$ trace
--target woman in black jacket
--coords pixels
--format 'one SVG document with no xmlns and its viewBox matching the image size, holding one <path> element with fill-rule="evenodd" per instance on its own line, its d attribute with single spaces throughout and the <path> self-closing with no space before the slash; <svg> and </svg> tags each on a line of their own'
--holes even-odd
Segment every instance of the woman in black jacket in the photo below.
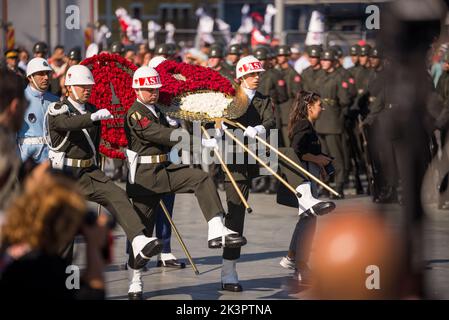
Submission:
<svg viewBox="0 0 449 320">
<path fill-rule="evenodd" d="M 291 145 L 298 157 L 301 161 L 304 168 L 316 177 L 325 179 L 327 175 L 326 168 L 333 159 L 321 153 L 321 147 L 318 136 L 312 124 L 318 119 L 322 110 L 320 96 L 312 92 L 302 91 L 297 93 L 294 102 L 288 125 L 288 133 Z M 298 280 L 307 283 L 310 272 L 307 263 L 309 256 L 311 244 L 316 226 L 316 217 L 300 215 L 299 219 L 293 233 L 289 249 L 288 255 L 282 259 L 280 263 L 283 267 L 297 270 Z M 317 184 L 313 181 L 311 181 L 312 196 L 317 197 Z"/>
</svg>

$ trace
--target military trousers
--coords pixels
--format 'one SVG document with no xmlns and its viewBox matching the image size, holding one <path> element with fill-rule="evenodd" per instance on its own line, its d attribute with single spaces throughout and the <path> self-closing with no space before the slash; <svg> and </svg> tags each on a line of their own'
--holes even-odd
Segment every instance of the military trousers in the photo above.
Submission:
<svg viewBox="0 0 449 320">
<path fill-rule="evenodd" d="M 335 179 L 336 187 L 338 192 L 343 192 L 345 173 L 344 157 L 343 140 L 343 134 L 319 134 L 319 137 L 322 148 L 322 152 L 335 158 L 334 159 L 333 163 L 335 170 Z"/>
<path fill-rule="evenodd" d="M 243 235 L 245 215 L 246 212 L 245 207 L 236 190 L 229 181 L 225 181 L 225 188 L 228 211 L 228 215 L 225 221 L 225 226 L 230 229 L 239 233 L 240 237 Z M 286 178 L 287 182 L 295 188 L 306 180 L 304 178 L 292 165 L 288 164 L 284 161 L 279 160 L 279 165 L 280 173 Z M 242 180 L 237 180 L 236 182 L 245 199 L 248 200 L 251 181 L 252 177 Z M 223 253 L 223 258 L 229 260 L 237 260 L 240 256 L 241 248 L 224 248 Z M 298 157 L 292 148 L 279 148 L 280 151 L 295 162 L 301 165 Z M 240 169 L 238 173 L 242 173 Z"/>
</svg>

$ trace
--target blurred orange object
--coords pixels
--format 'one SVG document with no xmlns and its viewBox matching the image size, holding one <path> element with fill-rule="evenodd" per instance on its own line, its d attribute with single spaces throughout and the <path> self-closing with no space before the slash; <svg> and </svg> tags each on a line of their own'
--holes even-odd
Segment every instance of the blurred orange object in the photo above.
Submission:
<svg viewBox="0 0 449 320">
<path fill-rule="evenodd" d="M 387 228 L 382 218 L 371 209 L 360 207 L 342 207 L 321 221 L 321 226 L 314 244 L 312 295 L 318 299 L 399 299 L 401 267 L 400 269 L 401 253 L 398 243 L 393 235 Z"/>
</svg>

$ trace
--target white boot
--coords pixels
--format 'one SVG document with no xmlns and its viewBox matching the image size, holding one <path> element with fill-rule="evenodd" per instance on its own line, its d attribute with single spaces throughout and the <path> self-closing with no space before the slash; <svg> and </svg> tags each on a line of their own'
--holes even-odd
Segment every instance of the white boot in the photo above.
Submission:
<svg viewBox="0 0 449 320">
<path fill-rule="evenodd" d="M 299 215 L 304 214 L 314 216 L 322 215 L 328 213 L 334 209 L 335 209 L 335 203 L 328 201 L 321 201 L 313 197 L 311 193 L 311 186 L 310 182 L 305 182 L 297 187 L 296 191 L 301 194 L 301 197 L 298 197 L 299 211 Z"/>
<path fill-rule="evenodd" d="M 231 260 L 223 259 L 222 269 L 221 274 L 222 289 L 227 291 L 236 292 L 240 292 L 242 291 L 242 287 L 239 283 L 238 276 L 236 269 L 236 264 L 237 260 Z"/>
<path fill-rule="evenodd" d="M 229 229 L 224 226 L 223 222 L 223 218 L 221 215 L 217 215 L 209 221 L 208 222 L 208 241 L 219 237 L 225 237 L 226 235 L 233 234 L 238 234 L 238 233 Z"/>
<path fill-rule="evenodd" d="M 151 257 L 160 253 L 161 253 L 163 245 L 162 241 L 154 237 L 147 237 L 142 234 L 137 236 L 133 239 L 131 243 L 135 260 L 135 264 L 134 268 L 141 269 L 148 261 Z"/>
<path fill-rule="evenodd" d="M 129 287 L 128 294 L 128 298 L 131 300 L 140 300 L 142 299 L 143 291 L 143 284 L 142 277 L 143 273 L 142 269 L 138 269 L 136 270 L 129 267 L 128 268 Z"/>
<path fill-rule="evenodd" d="M 236 261 L 238 260 L 231 260 L 223 259 L 221 274 L 221 280 L 223 284 L 232 283 L 234 284 L 239 282 L 238 277 L 238 275 L 236 271 Z"/>
</svg>

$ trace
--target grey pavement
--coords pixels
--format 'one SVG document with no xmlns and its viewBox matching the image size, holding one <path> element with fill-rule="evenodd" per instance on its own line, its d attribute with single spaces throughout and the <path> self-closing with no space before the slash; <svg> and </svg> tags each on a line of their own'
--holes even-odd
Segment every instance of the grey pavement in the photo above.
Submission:
<svg viewBox="0 0 449 320">
<path fill-rule="evenodd" d="M 298 286 L 292 275 L 292 270 L 286 270 L 279 265 L 280 259 L 286 254 L 292 233 L 297 220 L 297 210 L 276 204 L 274 195 L 258 194 L 250 194 L 249 204 L 255 212 L 246 216 L 245 233 L 249 243 L 242 249 L 242 256 L 237 265 L 239 279 L 245 291 L 238 293 L 220 291 L 221 250 L 207 248 L 207 225 L 193 194 L 176 195 L 174 214 L 174 220 L 201 274 L 195 275 L 174 234 L 172 238 L 172 251 L 177 257 L 188 264 L 183 270 L 158 268 L 154 259 L 148 263 L 149 269 L 144 275 L 144 298 L 149 300 L 168 299 L 192 300 L 253 299 L 308 299 L 308 287 Z M 425 273 L 432 296 L 439 299 L 449 299 L 449 211 L 440 211 L 429 205 L 425 233 L 426 250 L 425 259 L 426 268 Z M 107 299 L 127 299 L 128 281 L 128 271 L 123 269 L 127 258 L 125 251 L 126 239 L 122 230 L 118 228 L 114 232 L 114 254 L 112 263 L 106 269 Z M 368 196 L 354 196 L 338 201 L 337 205 L 342 207 L 355 204 L 361 204 L 365 206 L 374 206 Z M 397 227 L 400 207 L 396 205 L 388 205 L 382 208 L 389 214 L 392 228 Z M 82 267 L 84 263 L 84 243 L 80 238 L 76 246 L 76 263 Z M 224 193 L 220 193 L 221 199 L 225 199 Z M 325 217 L 319 217 L 319 221 L 324 221 Z"/>
</svg>

